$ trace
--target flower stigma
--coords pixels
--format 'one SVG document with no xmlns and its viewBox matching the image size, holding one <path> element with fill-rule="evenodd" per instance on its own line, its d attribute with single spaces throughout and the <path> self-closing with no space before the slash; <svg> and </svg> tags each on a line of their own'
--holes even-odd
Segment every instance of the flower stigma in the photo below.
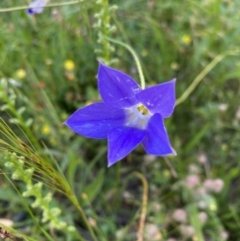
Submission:
<svg viewBox="0 0 240 241">
<path fill-rule="evenodd" d="M 126 115 L 126 125 L 128 126 L 135 127 L 141 129 L 146 129 L 148 122 L 150 118 L 153 114 L 141 103 L 138 104 L 133 106 L 125 109 Z"/>
</svg>

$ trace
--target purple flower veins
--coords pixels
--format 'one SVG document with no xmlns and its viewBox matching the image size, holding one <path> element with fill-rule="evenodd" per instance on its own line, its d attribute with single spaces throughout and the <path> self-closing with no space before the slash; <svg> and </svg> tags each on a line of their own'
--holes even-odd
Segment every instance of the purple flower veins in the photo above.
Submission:
<svg viewBox="0 0 240 241">
<path fill-rule="evenodd" d="M 42 13 L 42 12 L 48 1 L 49 0 L 36 0 L 31 3 L 30 4 L 28 10 L 27 8 L 27 13 L 31 15 Z"/>
<path fill-rule="evenodd" d="M 171 155 L 177 155 L 171 146 L 164 123 L 163 119 L 169 117 L 173 112 L 175 104 L 175 79 L 170 81 L 147 88 L 142 90 L 138 84 L 129 76 L 117 70 L 100 63 L 98 73 L 98 88 L 103 101 L 86 106 L 78 110 L 74 113 L 66 120 L 65 124 L 75 132 L 86 137 L 98 139 L 108 139 L 108 167 L 116 163 L 127 155 L 141 143 L 148 154 L 160 156 Z"/>
</svg>

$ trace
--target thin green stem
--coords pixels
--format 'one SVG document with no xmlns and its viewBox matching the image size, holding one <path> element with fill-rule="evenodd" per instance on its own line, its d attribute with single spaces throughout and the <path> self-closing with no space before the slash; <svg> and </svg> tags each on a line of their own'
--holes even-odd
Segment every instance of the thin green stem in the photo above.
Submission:
<svg viewBox="0 0 240 241">
<path fill-rule="evenodd" d="M 97 238 L 94 232 L 92 227 L 89 223 L 87 218 L 82 208 L 79 204 L 77 200 L 75 195 L 73 193 L 70 197 L 69 195 L 69 198 L 75 206 L 81 215 L 81 216 L 87 227 L 94 241 L 97 241 Z"/>
<path fill-rule="evenodd" d="M 124 43 L 123 43 L 120 41 L 110 38 L 106 36 L 103 37 L 105 38 L 111 42 L 112 42 L 116 44 L 118 44 L 126 48 L 132 55 L 135 61 L 138 71 L 141 84 L 142 89 L 146 88 L 145 87 L 145 81 L 141 65 L 138 57 L 134 50 L 128 45 Z"/>
<path fill-rule="evenodd" d="M 144 225 L 146 217 L 147 210 L 148 196 L 148 184 L 147 180 L 144 175 L 138 172 L 134 172 L 133 174 L 138 177 L 141 181 L 143 186 L 142 203 L 142 208 L 140 217 L 138 233 L 138 237 L 137 241 L 143 241 L 144 237 Z"/>
<path fill-rule="evenodd" d="M 240 218 L 237 214 L 236 211 L 232 205 L 228 205 L 230 212 L 230 213 L 235 221 L 235 222 L 240 229 Z"/>
<path fill-rule="evenodd" d="M 222 54 L 218 55 L 202 70 L 196 77 L 190 85 L 186 90 L 176 101 L 176 106 L 180 104 L 185 101 L 194 90 L 197 86 L 212 69 L 220 62 L 226 57 L 230 55 L 239 55 L 239 50 L 235 50 L 237 51 L 229 51 Z"/>
<path fill-rule="evenodd" d="M 53 103 L 52 102 L 44 89 L 40 89 L 39 91 L 41 94 L 44 100 L 44 104 L 45 102 L 47 109 L 48 107 L 49 112 L 51 115 L 53 119 L 58 126 L 61 126 L 62 124 L 60 120 L 60 118 Z M 31 64 L 27 62 L 28 67 L 31 68 L 32 74 L 34 75 L 32 79 L 34 82 L 39 83 L 39 81 L 37 75 L 36 75 L 34 70 Z"/>
<path fill-rule="evenodd" d="M 116 165 L 116 172 L 115 187 L 116 191 L 114 203 L 116 204 L 114 205 L 118 211 L 119 208 L 120 202 L 121 199 L 120 194 L 120 184 L 121 172 L 120 174 L 121 170 L 121 162 L 118 162 Z"/>
<path fill-rule="evenodd" d="M 62 170 L 58 164 L 56 161 L 55 165 L 57 166 L 57 170 L 59 171 L 60 175 L 58 179 L 60 183 L 61 181 L 62 191 L 63 189 L 65 194 L 74 205 L 76 207 L 80 214 L 82 219 L 90 233 L 94 241 L 97 241 L 97 239 L 93 229 L 91 225 L 90 225 L 86 215 L 84 211 L 78 201 L 74 192 L 69 184 L 69 183 L 65 177 L 65 176 Z M 82 236 L 81 239 L 82 241 L 86 241 L 85 240 Z"/>
<path fill-rule="evenodd" d="M 52 3 L 45 6 L 37 6 L 40 7 L 55 7 L 69 5 L 75 4 L 85 1 L 83 0 L 74 0 L 76 1 L 71 1 L 63 3 Z M 29 8 L 29 6 L 19 6 L 21 7 L 5 8 L 0 9 L 0 12 L 8 12 L 21 10 L 25 10 Z"/>
</svg>

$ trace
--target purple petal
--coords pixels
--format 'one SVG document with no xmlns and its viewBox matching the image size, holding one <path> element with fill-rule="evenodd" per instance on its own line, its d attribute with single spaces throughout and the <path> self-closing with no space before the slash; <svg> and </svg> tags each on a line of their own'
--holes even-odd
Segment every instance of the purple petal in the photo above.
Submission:
<svg viewBox="0 0 240 241">
<path fill-rule="evenodd" d="M 140 88 L 138 84 L 129 76 L 115 69 L 106 66 L 101 63 L 100 64 L 98 72 L 98 85 L 99 91 L 104 102 L 109 105 L 118 108 L 123 108 L 132 106 L 138 103 L 138 101 L 135 96 L 140 90 Z"/>
<path fill-rule="evenodd" d="M 47 3 L 47 0 L 36 0 L 34 1 L 30 4 L 28 10 L 27 8 L 27 13 L 31 15 L 36 14 L 38 14 L 42 12 Z"/>
<path fill-rule="evenodd" d="M 148 124 L 147 130 L 147 134 L 143 141 L 143 144 L 144 148 L 148 154 L 162 156 L 168 155 L 173 154 L 171 155 L 176 155 L 176 153 L 172 147 L 171 146 L 167 133 L 166 129 L 164 125 L 163 119 L 160 114 L 155 114 L 150 120 Z"/>
<path fill-rule="evenodd" d="M 135 128 L 124 126 L 126 127 L 120 127 L 112 129 L 108 136 L 108 167 L 109 167 L 126 156 L 127 155 L 135 148 L 136 148 L 138 144 L 142 141 L 146 134 L 146 131 Z"/>
<path fill-rule="evenodd" d="M 88 106 L 82 108 L 78 110 L 74 113 L 66 120 L 65 124 L 75 132 L 86 137 L 101 139 L 107 138 L 107 136 L 110 130 L 115 127 L 122 126 L 125 121 L 125 114 L 123 110 L 113 108 L 108 106 L 104 103 L 95 103 Z"/>
<path fill-rule="evenodd" d="M 136 96 L 140 102 L 144 104 L 152 113 L 160 113 L 163 118 L 165 118 L 169 117 L 172 113 L 174 109 L 175 103 L 175 85 L 176 79 L 172 80 L 164 83 L 151 87 L 145 89 L 138 93 Z"/>
</svg>

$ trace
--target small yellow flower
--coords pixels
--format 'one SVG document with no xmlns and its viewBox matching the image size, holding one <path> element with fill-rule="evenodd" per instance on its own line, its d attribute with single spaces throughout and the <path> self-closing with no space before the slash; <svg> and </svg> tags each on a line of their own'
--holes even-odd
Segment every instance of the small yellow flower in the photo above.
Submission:
<svg viewBox="0 0 240 241">
<path fill-rule="evenodd" d="M 181 40 L 184 44 L 189 45 L 191 43 L 192 39 L 190 35 L 184 34 L 181 39 Z"/>
<path fill-rule="evenodd" d="M 170 66 L 171 68 L 171 69 L 175 70 L 179 69 L 179 64 L 176 62 L 172 62 Z"/>
<path fill-rule="evenodd" d="M 209 205 L 209 209 L 213 211 L 217 211 L 217 207 L 216 204 L 212 203 Z"/>
<path fill-rule="evenodd" d="M 63 119 L 63 121 L 67 119 L 68 115 L 66 113 L 62 113 L 60 117 L 62 121 Z"/>
<path fill-rule="evenodd" d="M 16 72 L 16 76 L 20 79 L 22 79 L 26 77 L 26 71 L 22 69 L 18 69 Z"/>
<path fill-rule="evenodd" d="M 169 170 L 165 170 L 164 169 L 163 174 L 166 178 L 168 178 L 172 175 L 171 174 Z"/>
<path fill-rule="evenodd" d="M 89 199 L 88 198 L 88 195 L 87 194 L 83 192 L 81 195 L 81 197 L 85 200 Z"/>
<path fill-rule="evenodd" d="M 50 140 L 49 140 L 52 145 L 56 145 L 57 143 L 55 139 L 56 138 L 50 138 Z"/>
<path fill-rule="evenodd" d="M 144 57 L 148 55 L 148 51 L 145 49 L 143 49 L 141 53 L 142 56 Z"/>
<path fill-rule="evenodd" d="M 42 128 L 42 133 L 45 134 L 49 134 L 50 132 L 50 127 L 49 126 L 45 124 Z"/>
<path fill-rule="evenodd" d="M 71 60 L 66 60 L 64 63 L 64 68 L 68 71 L 72 71 L 75 67 L 75 63 Z"/>
<path fill-rule="evenodd" d="M 49 59 L 49 58 L 45 60 L 46 65 L 52 65 L 53 63 L 52 59 Z"/>
</svg>

